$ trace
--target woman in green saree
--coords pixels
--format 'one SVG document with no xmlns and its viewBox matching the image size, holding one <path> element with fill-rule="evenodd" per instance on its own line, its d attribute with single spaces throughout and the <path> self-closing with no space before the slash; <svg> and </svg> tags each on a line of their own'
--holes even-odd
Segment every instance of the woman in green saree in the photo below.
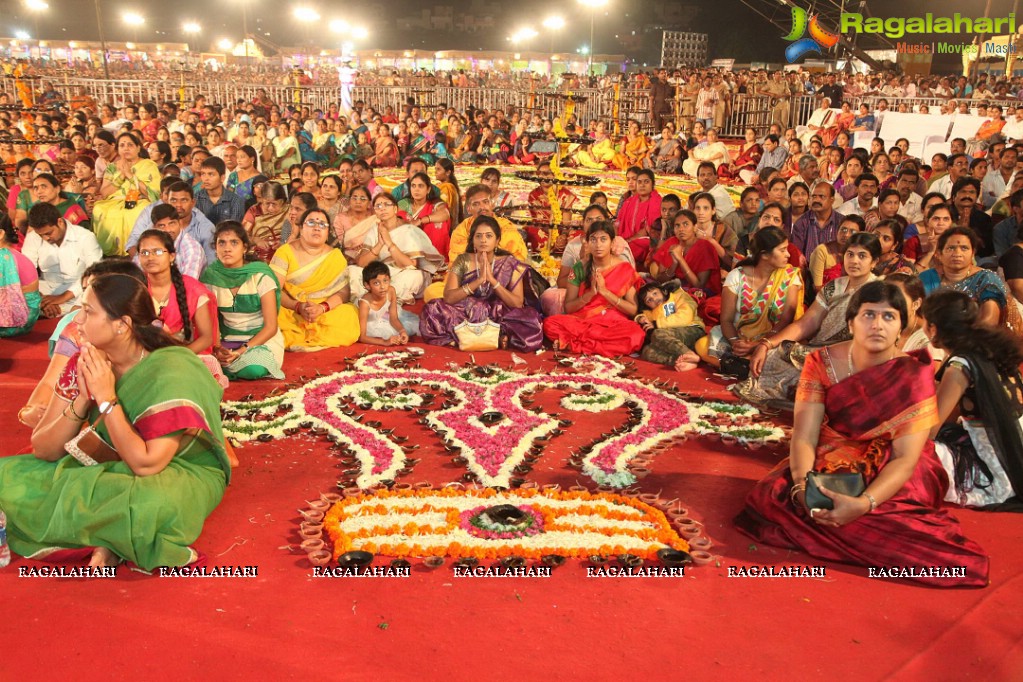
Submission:
<svg viewBox="0 0 1023 682">
<path fill-rule="evenodd" d="M 222 390 L 200 359 L 153 324 L 157 317 L 147 288 L 131 276 L 113 274 L 97 278 L 84 293 L 78 323 L 83 341 L 80 353 L 69 362 L 32 437 L 33 454 L 0 458 L 0 507 L 8 517 L 8 537 L 12 551 L 29 558 L 53 557 L 62 550 L 91 551 L 90 566 L 113 566 L 126 559 L 144 570 L 195 563 L 203 558 L 193 547 L 209 514 L 219 504 L 230 476 L 219 411 Z"/>
</svg>

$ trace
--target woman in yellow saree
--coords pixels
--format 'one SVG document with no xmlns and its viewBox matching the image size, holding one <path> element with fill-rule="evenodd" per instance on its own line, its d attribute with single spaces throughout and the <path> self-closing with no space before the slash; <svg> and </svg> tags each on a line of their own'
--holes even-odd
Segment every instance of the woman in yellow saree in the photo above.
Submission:
<svg viewBox="0 0 1023 682">
<path fill-rule="evenodd" d="M 627 134 L 623 141 L 621 152 L 614 158 L 614 163 L 619 169 L 624 170 L 631 166 L 643 167 L 643 160 L 648 156 L 651 146 L 649 140 L 641 130 L 638 122 L 630 119 Z"/>
<path fill-rule="evenodd" d="M 131 133 L 123 133 L 117 137 L 118 158 L 106 168 L 100 192 L 102 199 L 96 202 L 93 209 L 93 229 L 105 256 L 125 255 L 128 238 L 139 215 L 145 207 L 159 198 L 160 170 L 152 160 L 140 158 L 141 144 Z"/>
<path fill-rule="evenodd" d="M 287 351 L 314 351 L 326 348 L 351 345 L 358 340 L 360 333 L 358 311 L 349 303 L 350 293 L 346 260 L 341 251 L 325 244 L 331 225 L 325 212 L 315 207 L 306 211 L 299 222 L 300 230 L 298 238 L 279 247 L 269 265 L 282 285 L 281 309 L 278 320 Z"/>
</svg>

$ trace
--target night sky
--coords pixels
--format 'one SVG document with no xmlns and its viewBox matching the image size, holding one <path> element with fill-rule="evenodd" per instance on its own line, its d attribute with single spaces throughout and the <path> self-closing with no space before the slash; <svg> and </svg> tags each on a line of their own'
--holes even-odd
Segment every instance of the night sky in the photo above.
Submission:
<svg viewBox="0 0 1023 682">
<path fill-rule="evenodd" d="M 324 18 L 319 24 L 306 28 L 293 19 L 290 12 L 301 2 L 281 3 L 267 0 L 176 0 L 172 2 L 120 2 L 101 0 L 107 40 L 132 40 L 185 42 L 181 27 L 186 20 L 196 20 L 204 27 L 199 44 L 205 49 L 222 37 L 240 38 L 242 31 L 241 4 L 247 3 L 249 32 L 268 33 L 275 44 L 298 45 L 310 40 L 322 47 L 337 47 L 341 41 L 326 28 L 330 18 L 339 18 L 368 27 L 371 37 L 355 48 L 403 49 L 531 49 L 545 51 L 550 48 L 550 37 L 539 24 L 549 13 L 561 13 L 569 24 L 555 36 L 555 51 L 573 51 L 589 42 L 589 11 L 574 2 L 553 3 L 532 1 L 508 3 L 478 0 L 439 2 L 428 0 L 393 0 L 371 3 L 310 2 Z M 778 30 L 738 0 L 721 0 L 711 3 L 682 0 L 691 21 L 665 27 L 709 33 L 711 57 L 733 57 L 740 61 L 778 61 L 785 44 Z M 661 31 L 644 24 L 653 24 L 653 8 L 665 0 L 611 0 L 604 17 L 599 14 L 595 26 L 596 52 L 623 54 L 639 62 L 659 62 Z M 93 0 L 48 0 L 51 9 L 38 17 L 38 35 L 44 39 L 94 39 L 98 38 Z M 424 8 L 453 4 L 458 12 L 494 11 L 498 26 L 492 30 L 473 33 L 416 30 L 402 31 L 397 26 L 401 17 L 418 16 Z M 929 10 L 936 15 L 950 15 L 955 11 L 982 17 L 985 2 L 954 0 L 883 2 L 875 0 L 868 5 L 875 16 L 913 16 Z M 18 29 L 36 36 L 36 22 L 20 0 L 0 0 L 0 35 L 13 36 Z M 524 24 L 540 29 L 541 35 L 526 45 L 515 48 L 505 38 Z M 120 17 L 129 8 L 147 17 L 147 22 L 137 33 L 123 24 Z M 992 17 L 1006 16 L 1013 9 L 1013 0 L 993 0 Z M 789 11 L 768 0 L 756 0 L 759 6 L 785 20 Z M 856 1 L 846 2 L 846 11 L 855 11 Z"/>
</svg>

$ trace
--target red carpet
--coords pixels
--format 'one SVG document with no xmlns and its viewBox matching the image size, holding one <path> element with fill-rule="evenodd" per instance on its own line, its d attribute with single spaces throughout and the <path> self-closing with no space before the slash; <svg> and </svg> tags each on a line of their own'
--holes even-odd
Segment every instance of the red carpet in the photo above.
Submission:
<svg viewBox="0 0 1023 682">
<path fill-rule="evenodd" d="M 1023 554 L 1018 551 L 1023 534 L 1019 516 L 958 511 L 965 531 L 992 555 L 991 585 L 982 590 L 936 590 L 867 578 L 865 569 L 829 564 L 824 579 L 728 578 L 728 565 L 816 565 L 804 555 L 752 544 L 729 523 L 750 486 L 784 455 L 766 448 L 753 452 L 698 438 L 655 457 L 652 475 L 640 481 L 643 490 L 681 499 L 705 525 L 721 565 L 687 569 L 685 579 L 588 579 L 580 563 L 569 562 L 548 579 L 454 578 L 448 565 L 430 573 L 414 565 L 411 579 L 313 579 L 307 560 L 297 550 L 297 508 L 333 485 L 341 473 L 326 444 L 303 436 L 294 440 L 249 444 L 237 451 L 241 462 L 224 502 L 213 514 L 199 543 L 212 565 L 258 566 L 258 578 L 155 578 L 120 570 L 116 580 L 18 578 L 18 567 L 40 565 L 17 558 L 0 575 L 3 610 L 1 680 L 72 677 L 85 680 L 131 677 L 146 679 L 532 680 L 553 678 L 598 680 L 671 679 L 700 675 L 707 679 L 1019 680 L 1023 666 Z M 26 339 L 0 341 L 1 453 L 28 452 L 29 432 L 14 417 L 45 366 L 44 333 L 38 331 Z M 405 433 L 421 435 L 423 461 L 409 479 L 444 483 L 462 474 L 438 453 L 437 439 L 409 420 Z M 366 349 L 287 356 L 285 370 L 290 377 L 339 370 L 343 357 Z M 540 483 L 574 484 L 578 473 L 564 466 L 566 449 L 551 447 L 528 477 Z M 724 395 L 720 381 L 701 371 L 675 376 L 637 360 L 640 373 L 670 377 L 694 395 Z M 229 398 L 268 392 L 272 384 L 234 384 Z M 464 355 L 431 348 L 428 353 L 462 364 Z M 509 364 L 508 353 L 494 352 L 485 358 Z M 550 363 L 548 353 L 530 363 Z"/>
</svg>

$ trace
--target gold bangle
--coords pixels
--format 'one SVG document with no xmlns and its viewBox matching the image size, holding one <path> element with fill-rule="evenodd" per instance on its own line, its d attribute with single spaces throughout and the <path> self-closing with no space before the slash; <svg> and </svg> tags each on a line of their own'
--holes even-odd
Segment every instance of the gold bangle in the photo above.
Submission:
<svg viewBox="0 0 1023 682">
<path fill-rule="evenodd" d="M 61 414 L 65 418 L 72 421 L 83 422 L 87 419 L 85 417 L 81 417 L 74 411 L 73 406 L 73 400 L 65 407 Z M 71 414 L 72 413 L 73 417 L 67 414 L 70 409 Z"/>
</svg>

